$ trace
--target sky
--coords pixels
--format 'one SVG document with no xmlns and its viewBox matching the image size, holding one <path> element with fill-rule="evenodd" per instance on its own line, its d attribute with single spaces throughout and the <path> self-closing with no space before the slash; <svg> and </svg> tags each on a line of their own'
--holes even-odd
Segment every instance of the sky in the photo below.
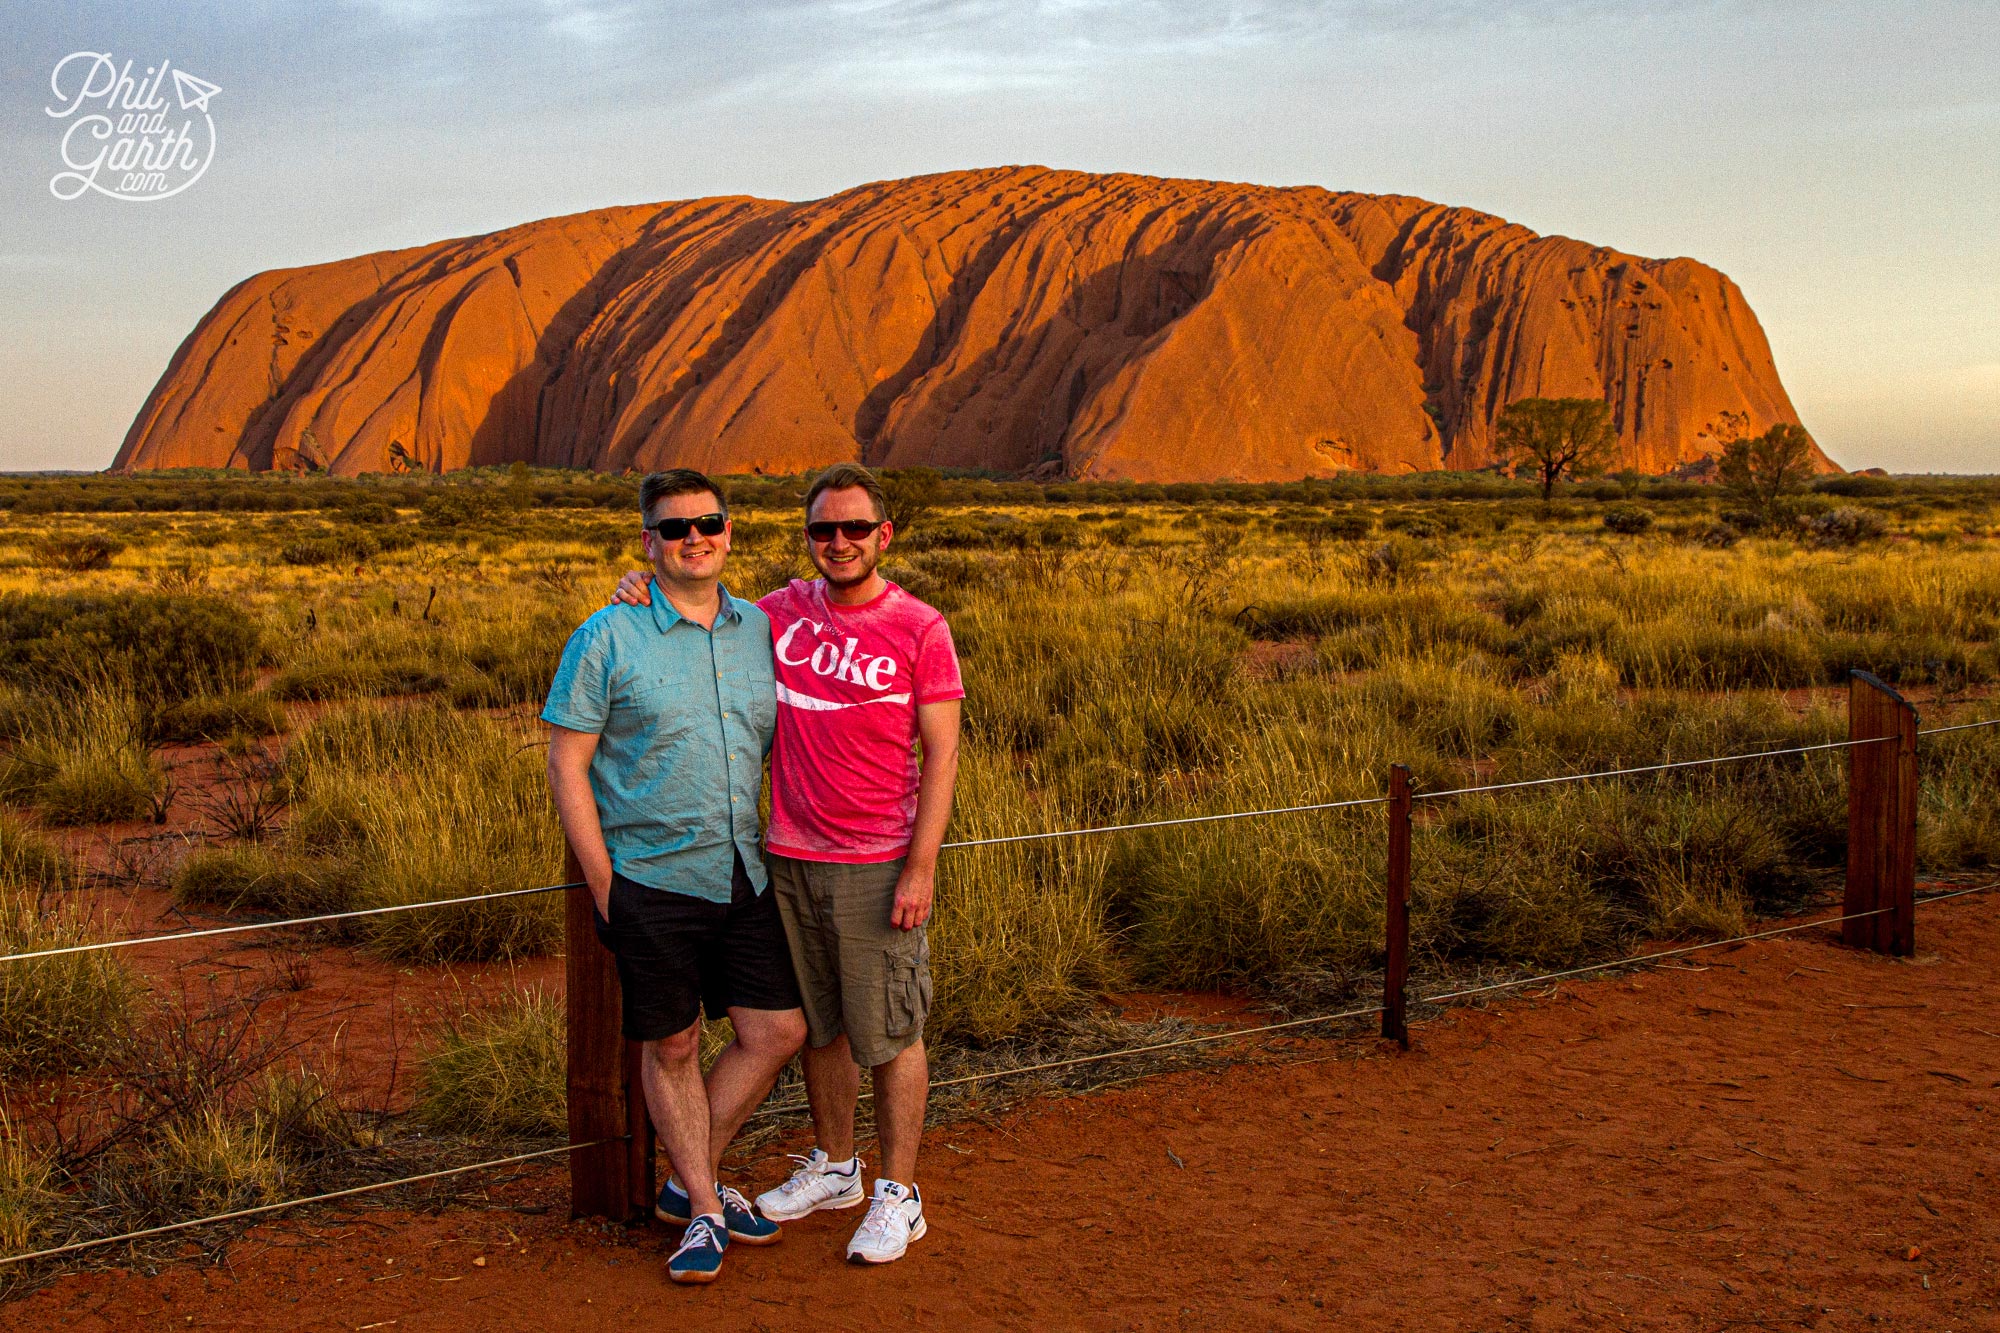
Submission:
<svg viewBox="0 0 2000 1333">
<path fill-rule="evenodd" d="M 230 286 L 252 273 L 479 232 L 587 208 L 724 194 L 810 199 L 865 182 L 947 169 L 1022 164 L 1416 195 L 1648 257 L 1688 255 L 1729 273 L 1759 316 L 1800 417 L 1838 463 L 1897 471 L 2000 472 L 2000 3 L 1926 0 L 759 0 L 560 3 L 556 0 L 350 0 L 63 4 L 6 0 L 0 83 L 0 470 L 105 467 L 177 345 Z M 172 198 L 55 197 L 64 129 L 51 72 L 78 51 L 177 67 L 213 84 L 214 153 L 201 178 Z"/>
</svg>

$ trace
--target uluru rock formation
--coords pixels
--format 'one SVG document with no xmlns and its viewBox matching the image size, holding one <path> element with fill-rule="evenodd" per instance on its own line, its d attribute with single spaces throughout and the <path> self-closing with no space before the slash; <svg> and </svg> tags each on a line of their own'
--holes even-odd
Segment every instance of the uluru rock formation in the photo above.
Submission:
<svg viewBox="0 0 2000 1333">
<path fill-rule="evenodd" d="M 806 204 L 732 197 L 591 211 L 476 237 L 253 276 L 232 289 L 185 340 L 130 429 L 114 466 L 435 470 L 518 461 L 613 470 L 688 465 L 718 472 L 792 473 L 851 458 L 890 467 L 926 464 L 1032 475 L 1150 480 L 1270 479 L 1484 466 L 1498 411 L 1521 396 L 1599 396 L 1612 406 L 1626 465 L 1657 473 L 1717 453 L 1727 437 L 1797 420 L 1754 314 L 1726 275 L 1690 259 L 1643 259 L 1414 198 L 1021 168 L 956 172 L 874 184 Z"/>
</svg>

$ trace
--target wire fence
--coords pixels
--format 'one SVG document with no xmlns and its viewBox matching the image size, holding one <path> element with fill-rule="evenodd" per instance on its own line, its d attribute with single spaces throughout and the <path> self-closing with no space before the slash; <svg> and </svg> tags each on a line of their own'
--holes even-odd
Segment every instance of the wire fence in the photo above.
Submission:
<svg viewBox="0 0 2000 1333">
<path fill-rule="evenodd" d="M 86 943 L 1 956 L 1 964 L 121 948 L 333 923 L 412 911 L 445 908 L 584 887 L 579 881 L 426 901 L 395 904 L 316 915 Z M 1416 793 L 1412 799 L 1430 800 L 1481 793 L 1630 776 L 1845 749 L 1893 741 L 1893 736 L 1744 752 L 1657 764 Z M 1386 804 L 1390 798 L 1378 796 L 1292 806 L 1188 816 L 1169 819 L 963 840 L 942 844 L 941 852 L 1064 838 L 1093 836 L 1234 820 L 1358 808 Z M 2000 718 L 1919 730 L 1919 737 L 2000 726 Z"/>
<path fill-rule="evenodd" d="M 0 1258 L 1 1267 L 172 1234 L 204 1226 L 271 1215 L 287 1210 L 630 1141 L 628 1135 L 544 1149 L 117 1234 Z M 488 902 L 583 887 L 578 881 L 442 899 L 87 943 L 1 956 L 3 964 L 107 950 L 326 924 L 407 912 Z M 1378 1004 L 1048 1061 L 971 1073 L 931 1083 L 933 1089 L 1012 1078 L 1371 1016 L 1386 1011 Z M 1883 907 L 1576 967 L 1452 990 L 1418 998 L 1418 1004 L 1441 1005 L 1507 990 L 1513 990 L 1882 915 L 1895 909 Z M 1773 749 L 1412 794 L 1412 799 L 1431 799 L 1633 776 L 1853 748 L 1896 740 L 1893 735 Z M 1382 805 L 1392 798 L 1385 796 L 965 840 L 942 845 L 944 851 Z M 1918 730 L 1917 736 L 1930 736 L 2000 726 L 1999 718 Z M 1916 898 L 1922 904 L 2000 888 L 1997 882 Z M 804 1102 L 761 1108 L 752 1118 L 772 1118 L 806 1110 Z"/>
<path fill-rule="evenodd" d="M 80 1241 L 27 1253 L 0 1257 L 0 1267 L 170 1234 L 209 1225 L 275 1214 L 293 1208 L 322 1203 L 554 1156 L 625 1141 L 621 1138 L 611 1138 L 532 1151 L 435 1171 L 190 1219 L 130 1232 Z"/>
<path fill-rule="evenodd" d="M 288 1210 L 628 1141 L 629 1134 L 529 1152 L 122 1233 L 0 1258 L 0 1267 L 61 1256 L 120 1243 L 138 1241 L 206 1226 L 276 1214 Z M 1049 1061 L 985 1071 L 931 1082 L 932 1090 L 1107 1062 L 1178 1048 L 1231 1041 L 1305 1027 L 1323 1025 L 1382 1013 L 1382 1005 L 1367 1006 Z M 1771 938 L 1879 915 L 1893 909 L 1878 908 L 1586 965 L 1421 997 L 1418 1003 L 1437 1005 L 1509 989 L 1517 989 L 1620 968 L 1643 966 L 1674 957 Z M 1919 905 L 2000 889 L 1998 882 L 1920 896 Z M 808 1110 L 807 1102 L 796 1102 L 758 1109 L 749 1120 L 773 1118 Z M 869 1100 L 873 1095 L 864 1091 L 859 1100 Z"/>
</svg>

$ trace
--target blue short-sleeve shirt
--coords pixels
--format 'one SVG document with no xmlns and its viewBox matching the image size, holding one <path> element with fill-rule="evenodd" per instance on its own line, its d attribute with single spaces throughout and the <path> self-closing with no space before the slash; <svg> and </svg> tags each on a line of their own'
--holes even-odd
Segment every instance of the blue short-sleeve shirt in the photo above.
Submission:
<svg viewBox="0 0 2000 1333">
<path fill-rule="evenodd" d="M 754 605 L 723 591 L 712 631 L 682 617 L 657 591 L 649 607 L 614 604 L 594 613 L 568 640 L 541 717 L 553 725 L 601 736 L 588 772 L 614 870 L 639 884 L 718 902 L 730 901 L 734 859 L 740 854 L 755 889 L 766 888 L 758 810 L 763 767 L 775 730 L 776 698 L 769 619 Z"/>
</svg>

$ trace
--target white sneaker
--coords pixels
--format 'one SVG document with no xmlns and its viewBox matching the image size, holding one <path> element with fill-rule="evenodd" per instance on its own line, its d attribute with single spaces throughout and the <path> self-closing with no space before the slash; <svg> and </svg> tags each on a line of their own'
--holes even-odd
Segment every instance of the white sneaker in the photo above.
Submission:
<svg viewBox="0 0 2000 1333">
<path fill-rule="evenodd" d="M 921 1238 L 927 1233 L 921 1198 L 915 1188 L 879 1178 L 869 1211 L 848 1245 L 847 1257 L 850 1262 L 880 1264 L 902 1258 L 910 1242 Z"/>
<path fill-rule="evenodd" d="M 845 1173 L 828 1170 L 829 1159 L 824 1151 L 816 1148 L 809 1157 L 789 1155 L 799 1166 L 783 1184 L 758 1196 L 755 1203 L 766 1218 L 781 1222 L 791 1221 L 821 1209 L 844 1209 L 860 1205 L 866 1199 L 861 1176 L 863 1163 L 857 1158 L 851 1171 Z"/>
</svg>

